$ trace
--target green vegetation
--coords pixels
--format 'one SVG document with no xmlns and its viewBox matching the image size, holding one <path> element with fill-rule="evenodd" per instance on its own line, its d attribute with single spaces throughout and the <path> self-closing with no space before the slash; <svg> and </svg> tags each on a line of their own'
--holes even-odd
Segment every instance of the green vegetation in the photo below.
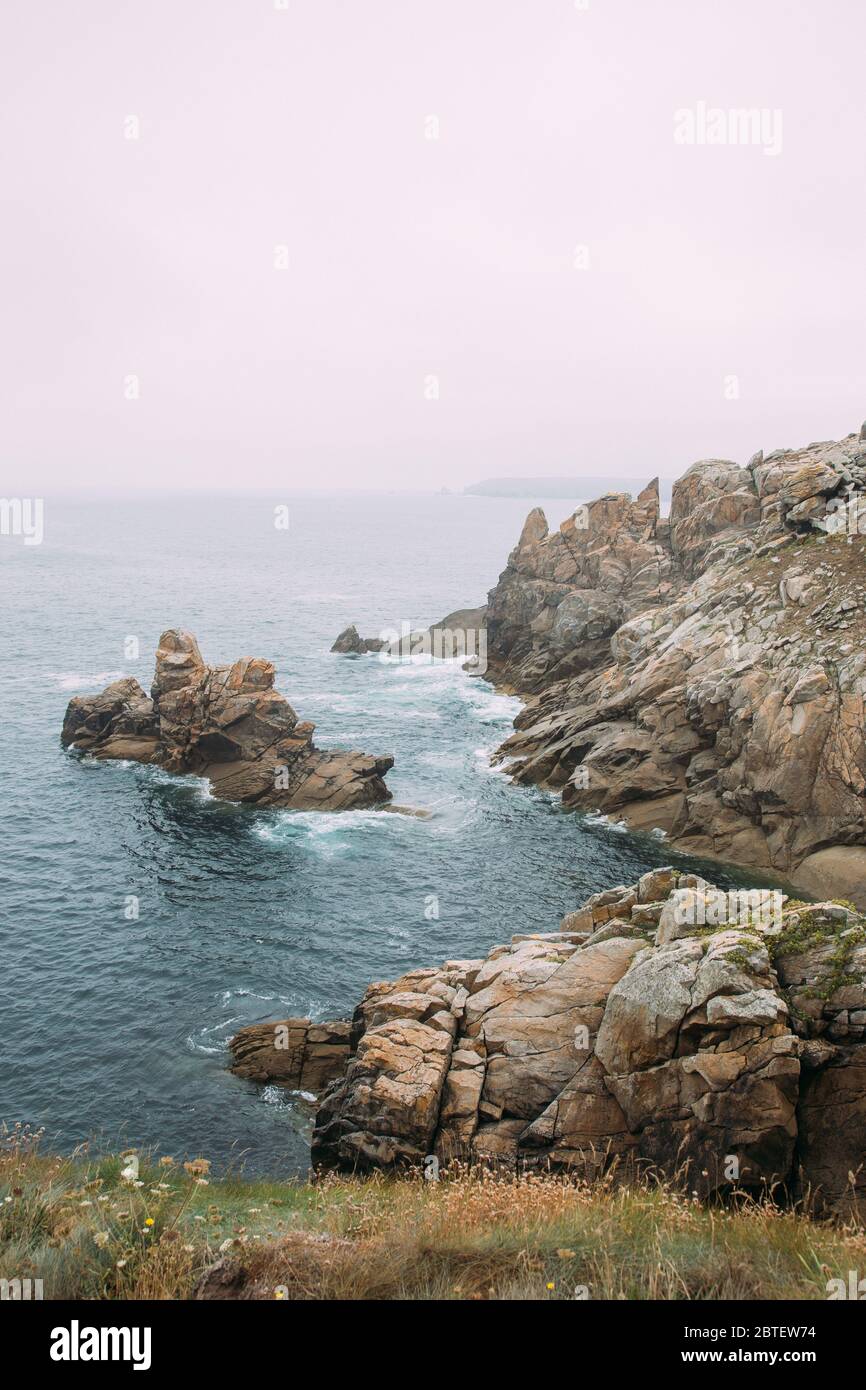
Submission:
<svg viewBox="0 0 866 1390">
<path fill-rule="evenodd" d="M 860 976 L 850 970 L 854 952 L 866 943 L 866 925 L 863 918 L 849 902 L 837 899 L 834 904 L 856 915 L 855 919 L 832 921 L 810 911 L 807 904 L 788 904 L 798 909 L 797 914 L 789 917 L 782 932 L 768 941 L 770 957 L 774 963 L 787 956 L 797 955 L 825 948 L 824 960 L 825 968 L 814 983 L 801 988 L 799 992 L 803 997 L 827 1001 L 844 985 L 860 981 Z"/>
<path fill-rule="evenodd" d="M 431 1183 L 419 1177 L 326 1178 L 316 1183 L 211 1177 L 205 1159 L 181 1166 L 168 1157 L 141 1163 L 137 1178 L 129 1155 L 107 1158 L 45 1156 L 20 1132 L 0 1150 L 0 1278 L 42 1278 L 45 1298 L 104 1299 L 184 1299 L 207 1269 L 223 1258 L 230 1277 L 243 1270 L 232 1291 L 243 1298 L 356 1299 L 818 1299 L 827 1297 L 827 1283 L 866 1261 L 866 1233 L 859 1227 L 818 1224 L 802 1213 L 744 1197 L 726 1208 L 702 1205 L 692 1194 L 646 1181 L 626 1186 L 611 1178 L 592 1184 L 549 1175 L 501 1176 L 464 1171 Z"/>
</svg>

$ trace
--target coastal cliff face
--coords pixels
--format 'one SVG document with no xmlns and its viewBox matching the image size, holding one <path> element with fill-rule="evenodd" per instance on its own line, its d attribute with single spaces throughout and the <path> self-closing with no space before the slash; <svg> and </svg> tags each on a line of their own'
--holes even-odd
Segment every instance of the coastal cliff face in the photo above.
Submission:
<svg viewBox="0 0 866 1390">
<path fill-rule="evenodd" d="M 669 519 L 660 516 L 657 482 L 636 498 L 613 494 L 587 505 L 550 534 L 542 511 L 532 511 L 505 570 L 488 598 L 487 625 L 490 677 L 529 700 L 499 756 L 515 779 L 559 789 L 566 805 L 611 815 L 637 829 L 661 828 L 682 851 L 777 871 L 811 894 L 841 894 L 866 909 L 866 437 L 852 435 L 842 441 L 755 457 L 745 468 L 720 459 L 696 463 L 674 486 Z"/>
<path fill-rule="evenodd" d="M 242 658 L 231 665 L 207 666 L 191 633 L 168 629 L 160 639 L 150 698 L 133 677 L 117 681 L 98 695 L 72 698 L 67 708 L 61 738 L 63 744 L 102 759 L 125 759 L 156 764 L 173 773 L 190 773 L 209 778 L 216 795 L 224 799 L 286 808 L 331 811 L 370 806 L 391 800 L 383 777 L 394 763 L 391 757 L 371 757 L 359 752 L 323 751 L 313 745 L 314 725 L 302 722 L 282 695 L 274 689 L 275 667 L 262 658 Z"/>
<path fill-rule="evenodd" d="M 595 896 L 548 935 L 516 936 L 483 959 L 453 961 L 369 987 L 350 1027 L 348 1060 L 328 1050 L 335 1078 L 318 1106 L 312 1160 L 318 1167 L 360 1170 L 463 1160 L 515 1167 L 551 1167 L 596 1176 L 613 1161 L 674 1176 L 687 1170 L 688 1188 L 704 1195 L 737 1187 L 755 1190 L 779 1180 L 794 1197 L 809 1192 L 816 1209 L 866 1213 L 866 981 L 866 918 L 840 903 L 802 904 L 775 894 L 724 894 L 702 879 L 666 868 Z M 280 1079 L 275 1024 L 244 1030 L 232 1043 L 240 1072 L 253 1047 L 257 1079 Z M 339 1025 L 322 1025 L 321 1037 L 330 1041 Z"/>
</svg>

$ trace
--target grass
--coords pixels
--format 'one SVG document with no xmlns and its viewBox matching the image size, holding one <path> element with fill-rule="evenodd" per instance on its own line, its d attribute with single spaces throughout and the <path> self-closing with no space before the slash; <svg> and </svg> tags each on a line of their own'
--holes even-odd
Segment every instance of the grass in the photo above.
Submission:
<svg viewBox="0 0 866 1390">
<path fill-rule="evenodd" d="M 222 1260 L 223 1297 L 329 1300 L 354 1299 L 823 1299 L 829 1280 L 866 1267 L 866 1232 L 857 1226 L 818 1224 L 804 1213 L 745 1198 L 726 1208 L 703 1206 L 692 1195 L 647 1181 L 625 1186 L 608 1179 L 592 1185 L 553 1175 L 497 1176 L 475 1170 L 429 1182 L 420 1177 L 327 1177 L 315 1183 L 210 1177 L 206 1160 L 183 1166 L 168 1158 L 141 1161 L 138 1178 L 129 1177 L 129 1155 L 105 1158 L 47 1156 L 20 1130 L 0 1144 L 0 1278 L 42 1278 L 45 1299 L 188 1299 L 203 1274 Z"/>
</svg>

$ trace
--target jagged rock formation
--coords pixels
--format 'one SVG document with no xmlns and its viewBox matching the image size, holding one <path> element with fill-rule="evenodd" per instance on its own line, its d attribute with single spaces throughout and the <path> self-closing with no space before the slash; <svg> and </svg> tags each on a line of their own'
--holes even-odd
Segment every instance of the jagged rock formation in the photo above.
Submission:
<svg viewBox="0 0 866 1390">
<path fill-rule="evenodd" d="M 294 1090 L 317 1093 L 342 1073 L 349 1058 L 351 1025 L 348 1021 L 337 1021 L 318 1024 L 307 1018 L 292 1018 L 275 1022 L 251 1025 L 240 1030 L 229 1042 L 233 1057 L 232 1071 L 237 1075 L 256 1082 L 283 1085 Z"/>
<path fill-rule="evenodd" d="M 530 698 L 501 754 L 515 778 L 560 789 L 566 805 L 616 816 L 637 829 L 662 828 L 681 850 L 777 871 L 812 894 L 841 893 L 866 908 L 866 444 L 854 434 L 842 441 L 753 458 L 745 469 L 721 459 L 695 463 L 674 486 L 669 519 L 660 517 L 656 482 L 637 497 L 607 495 L 567 519 L 553 535 L 538 508 L 530 514 L 506 569 L 489 597 L 487 620 L 489 674 L 502 686 Z"/>
<path fill-rule="evenodd" d="M 290 704 L 274 689 L 275 667 L 261 658 L 242 658 L 231 665 L 211 667 L 204 663 L 193 635 L 172 629 L 161 636 L 150 699 L 132 677 L 111 684 L 99 695 L 72 698 L 66 710 L 61 743 L 99 758 L 129 759 L 159 765 L 173 773 L 191 773 L 209 778 L 216 795 L 228 800 L 297 809 L 338 810 L 370 806 L 391 800 L 383 777 L 393 765 L 392 757 L 371 757 L 359 752 L 321 751 L 313 745 L 314 724 L 299 721 Z"/>
<path fill-rule="evenodd" d="M 356 626 L 352 624 L 341 632 L 330 649 L 332 653 L 349 654 L 364 654 L 380 652 L 386 645 L 383 639 L 361 638 Z"/>
<path fill-rule="evenodd" d="M 593 1176 L 614 1159 L 673 1175 L 687 1167 L 689 1188 L 702 1193 L 782 1182 L 795 1197 L 810 1188 L 818 1209 L 866 1210 L 866 977 L 866 919 L 839 903 L 807 905 L 774 895 L 722 893 L 700 878 L 665 868 L 646 873 L 637 884 L 597 894 L 550 935 L 516 936 L 481 960 L 457 960 L 370 986 L 354 1017 L 349 1063 L 320 1101 L 311 1153 L 315 1166 L 360 1169 L 422 1164 L 429 1155 L 473 1161 L 565 1167 Z"/>
</svg>

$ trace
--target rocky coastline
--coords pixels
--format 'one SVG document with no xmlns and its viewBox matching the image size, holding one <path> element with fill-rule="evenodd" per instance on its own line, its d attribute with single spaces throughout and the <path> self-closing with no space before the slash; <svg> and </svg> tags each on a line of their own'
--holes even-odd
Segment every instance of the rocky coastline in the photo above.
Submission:
<svg viewBox="0 0 866 1390">
<path fill-rule="evenodd" d="M 396 1170 L 460 1162 L 600 1175 L 613 1167 L 686 1179 L 698 1195 L 778 1188 L 819 1212 L 866 1214 L 866 750 L 866 428 L 842 441 L 755 456 L 746 467 L 715 458 L 693 465 L 674 486 L 669 518 L 661 517 L 657 480 L 637 495 L 609 494 L 580 508 L 552 534 L 540 509 L 532 511 L 485 608 L 459 610 L 408 642 L 424 641 L 435 655 L 473 654 L 469 669 L 526 701 L 497 758 L 515 780 L 555 789 L 569 808 L 600 812 L 637 829 L 663 831 L 675 849 L 785 877 L 812 903 L 775 892 L 768 916 L 762 890 L 745 890 L 734 903 L 705 879 L 670 867 L 596 894 L 548 934 L 518 934 L 480 960 L 453 960 L 370 986 L 351 1020 L 288 1019 L 244 1028 L 230 1043 L 237 1077 L 318 1097 L 311 1159 L 318 1170 Z M 393 759 L 315 748 L 312 729 L 274 688 L 275 667 L 261 658 L 208 667 L 190 633 L 172 629 L 161 636 L 150 697 L 130 678 L 69 702 L 62 734 L 63 746 L 100 758 L 130 759 L 208 778 L 219 797 L 262 805 L 335 811 L 391 801 L 384 779 Z M 363 638 L 352 625 L 333 644 L 340 655 L 405 655 L 403 639 Z"/>
<path fill-rule="evenodd" d="M 323 1084 L 311 1147 L 314 1167 L 352 1171 L 465 1161 L 493 1166 L 563 1168 L 596 1177 L 612 1165 L 686 1179 L 698 1194 L 778 1188 L 816 1211 L 864 1215 L 866 1200 L 866 769 L 866 426 L 844 440 L 754 456 L 746 467 L 715 458 L 694 464 L 674 486 L 669 518 L 661 517 L 657 479 L 637 495 L 609 494 L 580 508 L 552 534 L 540 509 L 533 510 L 484 609 L 462 611 L 484 630 L 487 679 L 527 702 L 497 756 L 514 779 L 556 789 L 573 809 L 599 811 L 638 829 L 663 831 L 676 849 L 788 877 L 813 903 L 774 893 L 769 917 L 757 889 L 733 907 L 707 880 L 667 868 L 597 894 L 548 935 L 517 935 L 481 960 L 455 960 L 370 987 L 349 1023 L 320 1025 L 289 1019 L 297 1044 L 292 1076 L 317 1075 Z M 238 1074 L 279 1080 L 270 1023 L 232 1040 Z M 379 649 L 351 627 L 333 649 L 361 653 Z"/>
<path fill-rule="evenodd" d="M 866 907 L 866 425 L 846 439 L 754 456 L 745 467 L 718 458 L 697 462 L 673 485 L 670 516 L 661 517 L 657 478 L 636 497 L 611 492 L 580 508 L 551 533 L 542 509 L 531 511 L 505 567 L 482 608 L 459 610 L 416 638 L 448 633 L 450 653 L 473 653 L 467 669 L 526 702 L 496 759 L 514 780 L 555 790 L 576 811 L 601 813 L 638 831 L 660 830 L 680 852 L 781 876 L 808 895 L 840 894 Z M 341 634 L 331 650 L 361 654 L 393 649 L 382 639 L 362 638 L 354 625 Z"/>
<path fill-rule="evenodd" d="M 839 441 L 756 455 L 745 468 L 723 459 L 698 462 L 674 484 L 669 518 L 661 518 L 655 480 L 636 498 L 613 493 L 587 505 L 551 533 L 541 510 L 531 512 L 486 609 L 488 678 L 527 701 L 498 756 L 515 779 L 559 790 L 566 806 L 601 812 L 640 830 L 659 829 L 681 851 L 783 875 L 809 895 L 841 894 L 866 909 L 866 429 Z"/>
</svg>

